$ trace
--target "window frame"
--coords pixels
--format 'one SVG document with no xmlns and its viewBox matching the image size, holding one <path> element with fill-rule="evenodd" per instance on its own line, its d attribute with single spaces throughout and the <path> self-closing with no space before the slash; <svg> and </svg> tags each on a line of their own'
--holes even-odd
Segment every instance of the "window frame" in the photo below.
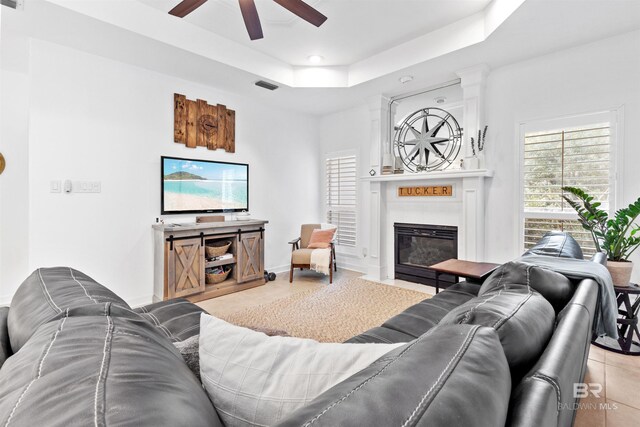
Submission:
<svg viewBox="0 0 640 427">
<path fill-rule="evenodd" d="M 581 126 L 588 126 L 597 122 L 608 121 L 610 126 L 609 203 L 609 214 L 614 213 L 618 208 L 618 202 L 621 198 L 622 186 L 619 178 L 622 174 L 623 144 L 623 128 L 624 107 L 620 107 L 599 111 L 559 117 L 524 121 L 517 126 L 518 140 L 518 165 L 517 172 L 518 176 L 516 218 L 518 218 L 517 248 L 521 254 L 525 251 L 525 218 L 571 220 L 577 220 L 577 214 L 573 212 L 525 212 L 524 204 L 525 192 L 525 181 L 524 177 L 525 167 L 525 137 L 527 133 L 545 131 L 552 131 Z"/>
<path fill-rule="evenodd" d="M 322 169 L 323 181 L 322 179 L 323 190 L 322 194 L 323 200 L 323 222 L 328 222 L 328 215 L 331 207 L 327 200 L 327 195 L 328 189 L 327 182 L 328 178 L 326 165 L 328 160 L 343 157 L 353 157 L 355 160 L 355 176 L 354 180 L 355 188 L 355 202 L 353 206 L 353 210 L 355 218 L 354 223 L 355 235 L 354 246 L 335 243 L 336 252 L 343 254 L 355 255 L 357 252 L 359 237 L 359 224 L 360 220 L 359 203 L 360 190 L 359 169 L 359 160 L 357 150 L 342 150 L 340 151 L 334 151 L 325 153 L 322 157 Z"/>
</svg>

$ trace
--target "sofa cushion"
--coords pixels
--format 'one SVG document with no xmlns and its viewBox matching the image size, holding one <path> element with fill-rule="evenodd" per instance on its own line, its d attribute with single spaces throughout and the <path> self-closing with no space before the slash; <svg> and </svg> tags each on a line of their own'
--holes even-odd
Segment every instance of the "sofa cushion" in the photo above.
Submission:
<svg viewBox="0 0 640 427">
<path fill-rule="evenodd" d="M 158 330 L 173 342 L 177 342 L 182 341 L 199 334 L 200 320 L 200 313 L 206 313 L 205 310 L 185 299 L 180 298 L 171 300 L 163 301 L 134 309 L 135 312 L 138 313 L 158 328 Z"/>
<path fill-rule="evenodd" d="M 6 360 L 6 359 L 10 357 L 12 353 L 10 345 L 7 325 L 7 321 L 9 309 L 9 307 L 0 307 L 0 369 Z"/>
<path fill-rule="evenodd" d="M 8 359 L 0 372 L 0 424 L 15 426 L 61 426 L 79 425 L 157 426 L 164 425 L 223 426 L 197 379 L 190 371 L 173 345 L 145 320 L 106 316 L 89 316 L 69 317 L 62 315 L 58 319 L 40 326 L 21 350 Z"/>
<path fill-rule="evenodd" d="M 369 342 L 408 342 L 422 335 L 435 326 L 450 310 L 475 297 L 480 289 L 479 285 L 466 282 L 461 282 L 453 285 L 432 297 L 410 307 L 401 313 L 389 319 L 380 327 L 374 328 L 352 338 L 347 341 L 356 343 Z"/>
<path fill-rule="evenodd" d="M 380 326 L 372 328 L 364 332 L 349 339 L 344 343 L 404 343 L 414 340 L 413 336 L 395 330 Z"/>
<path fill-rule="evenodd" d="M 530 288 L 522 287 L 508 288 L 503 287 L 483 294 L 452 310 L 440 321 L 440 325 L 453 324 L 466 324 L 479 325 L 491 327 L 497 331 L 514 380 L 518 379 L 528 371 L 543 351 L 553 332 L 555 317 L 553 308 L 548 301 L 537 292 Z"/>
<path fill-rule="evenodd" d="M 243 426 L 271 426 L 289 413 L 309 402 L 321 393 L 369 365 L 401 344 L 354 344 L 322 343 L 309 339 L 277 336 L 273 337 L 228 323 L 213 316 L 201 315 L 200 366 L 202 382 L 226 427 Z"/>
<path fill-rule="evenodd" d="M 76 270 L 66 267 L 56 267 L 54 268 L 42 268 L 35 271 L 23 282 L 14 295 L 8 317 L 8 329 L 12 349 L 15 354 L 39 327 L 54 317 L 64 313 L 69 308 L 109 302 L 126 308 L 130 308 L 127 303 L 115 294 L 86 275 Z"/>
<path fill-rule="evenodd" d="M 575 286 L 568 278 L 561 274 L 545 268 L 523 262 L 514 261 L 505 264 L 496 269 L 485 281 L 480 289 L 478 295 L 483 295 L 498 288 L 510 288 L 522 286 L 529 286 L 538 292 L 550 302 L 556 313 L 560 312 L 570 300 L 575 290 Z"/>
<path fill-rule="evenodd" d="M 580 246 L 574 238 L 569 233 L 557 231 L 550 231 L 545 234 L 536 244 L 535 246 L 526 251 L 524 255 L 530 254 L 551 256 L 556 257 L 561 257 L 583 259 L 584 256 Z"/>
<path fill-rule="evenodd" d="M 388 426 L 417 426 L 445 427 L 458 426 L 492 427 L 505 425 L 511 385 L 508 366 L 495 331 L 490 328 L 466 325 L 447 325 L 434 328 L 414 341 L 393 351 L 361 371 L 327 391 L 279 423 L 278 427 L 321 426 L 333 427 Z"/>
</svg>

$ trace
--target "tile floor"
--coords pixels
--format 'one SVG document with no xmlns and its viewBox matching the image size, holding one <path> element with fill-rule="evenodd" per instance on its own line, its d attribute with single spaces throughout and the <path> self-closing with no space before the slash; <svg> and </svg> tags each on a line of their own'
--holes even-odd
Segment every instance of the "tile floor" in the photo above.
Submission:
<svg viewBox="0 0 640 427">
<path fill-rule="evenodd" d="M 584 383 L 602 383 L 603 389 L 599 399 L 591 396 L 580 401 L 582 407 L 578 411 L 574 427 L 629 427 L 640 426 L 640 356 L 626 356 L 601 349 L 592 345 L 590 349 L 587 374 Z"/>
<path fill-rule="evenodd" d="M 589 397 L 581 400 L 582 408 L 578 410 L 574 427 L 629 427 L 640 426 L 640 356 L 623 356 L 591 345 L 585 383 L 602 383 L 603 389 L 600 398 Z M 288 273 L 279 273 L 276 280 L 263 286 L 201 302 L 197 304 L 212 314 L 224 315 L 249 307 L 273 301 L 299 292 L 328 285 L 328 279 L 314 272 L 296 270 L 293 284 L 289 284 Z M 397 280 L 385 280 L 384 284 L 435 294 L 433 287 Z M 361 273 L 339 269 L 333 281 L 358 277 L 362 277 Z"/>
</svg>

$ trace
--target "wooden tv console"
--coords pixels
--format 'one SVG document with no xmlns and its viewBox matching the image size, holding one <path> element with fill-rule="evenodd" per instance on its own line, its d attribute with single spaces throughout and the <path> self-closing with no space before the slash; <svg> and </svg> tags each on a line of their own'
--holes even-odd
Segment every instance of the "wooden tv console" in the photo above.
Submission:
<svg viewBox="0 0 640 427">
<path fill-rule="evenodd" d="M 195 302 L 251 288 L 265 284 L 264 275 L 264 228 L 268 221 L 262 220 L 248 220 L 205 223 L 195 223 L 175 225 L 154 224 L 154 301 L 183 297 Z M 227 240 L 232 243 L 228 251 L 234 256 L 230 259 L 216 260 L 207 259 L 204 246 L 217 240 Z M 206 284 L 205 269 L 224 265 L 232 268 L 228 278 L 223 282 L 215 284 Z"/>
</svg>

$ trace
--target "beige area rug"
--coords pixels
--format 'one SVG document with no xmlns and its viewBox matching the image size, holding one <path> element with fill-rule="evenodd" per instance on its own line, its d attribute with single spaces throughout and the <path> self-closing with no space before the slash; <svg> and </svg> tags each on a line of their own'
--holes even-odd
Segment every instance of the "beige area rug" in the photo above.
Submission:
<svg viewBox="0 0 640 427">
<path fill-rule="evenodd" d="M 295 337 L 309 338 L 322 342 L 342 342 L 373 327 L 380 325 L 393 316 L 401 312 L 410 306 L 431 297 L 429 294 L 377 283 L 356 278 L 340 281 L 322 288 L 306 291 L 269 303 L 248 308 L 222 317 L 226 321 L 244 327 L 282 330 Z"/>
</svg>

